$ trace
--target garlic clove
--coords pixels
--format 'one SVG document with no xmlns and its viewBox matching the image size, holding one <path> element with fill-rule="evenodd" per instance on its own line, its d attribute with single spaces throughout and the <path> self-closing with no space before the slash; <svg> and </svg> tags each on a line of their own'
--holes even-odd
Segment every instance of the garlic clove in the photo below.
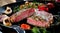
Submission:
<svg viewBox="0 0 60 33">
<path fill-rule="evenodd" d="M 9 14 L 11 14 L 12 13 L 12 9 L 9 7 L 7 7 L 4 13 Z"/>
<path fill-rule="evenodd" d="M 8 18 L 10 17 L 7 17 L 3 19 L 3 24 L 6 26 L 11 26 L 12 25 L 9 19 Z"/>
</svg>

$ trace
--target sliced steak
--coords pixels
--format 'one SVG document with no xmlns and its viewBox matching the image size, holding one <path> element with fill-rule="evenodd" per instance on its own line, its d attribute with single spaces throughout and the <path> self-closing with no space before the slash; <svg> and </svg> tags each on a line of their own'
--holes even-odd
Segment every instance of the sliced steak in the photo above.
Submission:
<svg viewBox="0 0 60 33">
<path fill-rule="evenodd" d="M 17 22 L 23 20 L 25 18 L 26 18 L 30 16 L 35 12 L 33 8 L 28 8 L 30 9 L 26 9 L 20 10 L 20 11 L 16 13 L 11 16 L 10 17 L 11 21 L 13 22 Z"/>
<path fill-rule="evenodd" d="M 53 15 L 47 12 L 43 11 L 36 11 L 33 16 L 32 16 L 28 18 L 27 19 L 27 23 L 28 23 L 35 26 L 44 27 L 49 27 L 50 25 L 51 23 L 52 25 L 53 19 Z"/>
</svg>

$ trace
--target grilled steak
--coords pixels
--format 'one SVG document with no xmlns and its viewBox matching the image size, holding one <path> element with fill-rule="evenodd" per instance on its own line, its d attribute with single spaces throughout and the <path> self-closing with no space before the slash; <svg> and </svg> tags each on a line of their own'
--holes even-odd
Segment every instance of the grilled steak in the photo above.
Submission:
<svg viewBox="0 0 60 33">
<path fill-rule="evenodd" d="M 21 20 L 30 16 L 35 12 L 33 8 L 28 8 L 30 9 L 23 9 L 16 13 L 11 16 L 10 15 L 10 19 L 12 22 L 16 22 L 21 21 Z"/>
<path fill-rule="evenodd" d="M 27 19 L 27 23 L 31 24 L 32 25 L 42 27 L 46 27 L 50 26 L 51 22 L 52 24 L 53 19 L 53 15 L 47 12 L 43 11 L 37 11 L 36 9 L 36 11 L 33 16 L 32 16 L 28 18 Z"/>
</svg>

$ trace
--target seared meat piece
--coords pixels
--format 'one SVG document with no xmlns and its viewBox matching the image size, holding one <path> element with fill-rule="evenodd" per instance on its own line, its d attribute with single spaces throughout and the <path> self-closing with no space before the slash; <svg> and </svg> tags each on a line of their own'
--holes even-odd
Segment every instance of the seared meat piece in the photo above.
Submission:
<svg viewBox="0 0 60 33">
<path fill-rule="evenodd" d="M 35 26 L 44 27 L 49 27 L 50 25 L 53 21 L 53 15 L 49 13 L 44 11 L 40 11 L 36 10 L 33 16 L 32 16 L 28 18 L 27 19 L 27 23 L 28 23 Z"/>
<path fill-rule="evenodd" d="M 10 17 L 11 22 L 17 22 L 23 20 L 25 18 L 29 17 L 30 16 L 35 12 L 33 8 L 29 8 L 27 9 L 23 9 L 16 13 L 11 16 Z"/>
</svg>

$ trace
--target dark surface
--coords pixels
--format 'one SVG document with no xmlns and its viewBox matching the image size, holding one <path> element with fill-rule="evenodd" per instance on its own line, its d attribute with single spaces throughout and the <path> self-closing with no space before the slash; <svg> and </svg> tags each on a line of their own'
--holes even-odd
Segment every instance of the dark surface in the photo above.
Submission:
<svg viewBox="0 0 60 33">
<path fill-rule="evenodd" d="M 12 32 L 17 33 L 14 29 L 6 27 L 2 25 L 0 25 L 0 31 L 2 31 L 4 33 L 14 33 Z"/>
</svg>

